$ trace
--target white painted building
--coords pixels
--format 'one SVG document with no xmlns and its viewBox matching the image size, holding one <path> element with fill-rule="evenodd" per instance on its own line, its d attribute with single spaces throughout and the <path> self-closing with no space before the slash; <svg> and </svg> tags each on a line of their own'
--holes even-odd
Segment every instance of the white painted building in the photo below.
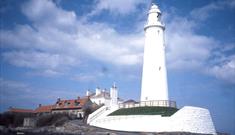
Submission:
<svg viewBox="0 0 235 135">
<path fill-rule="evenodd" d="M 111 86 L 109 93 L 106 89 L 102 89 L 98 87 L 95 89 L 95 93 L 91 92 L 93 91 L 87 90 L 86 95 L 87 96 L 89 96 L 91 101 L 94 103 L 98 104 L 96 105 L 101 105 L 103 104 L 107 106 L 119 105 L 118 104 L 118 103 L 122 103 L 123 102 L 118 96 L 118 89 L 116 85 L 114 83 L 112 87 Z"/>
</svg>

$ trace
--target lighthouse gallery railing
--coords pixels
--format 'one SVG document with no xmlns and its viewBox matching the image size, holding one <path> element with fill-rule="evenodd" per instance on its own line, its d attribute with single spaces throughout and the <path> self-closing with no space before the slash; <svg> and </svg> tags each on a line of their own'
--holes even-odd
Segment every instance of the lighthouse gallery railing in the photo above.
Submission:
<svg viewBox="0 0 235 135">
<path fill-rule="evenodd" d="M 121 103 L 119 104 L 119 108 L 130 108 L 137 107 L 152 106 L 166 107 L 170 107 L 177 108 L 176 102 L 175 101 L 165 100 L 153 100 L 151 101 L 142 101 L 138 103 Z"/>
</svg>

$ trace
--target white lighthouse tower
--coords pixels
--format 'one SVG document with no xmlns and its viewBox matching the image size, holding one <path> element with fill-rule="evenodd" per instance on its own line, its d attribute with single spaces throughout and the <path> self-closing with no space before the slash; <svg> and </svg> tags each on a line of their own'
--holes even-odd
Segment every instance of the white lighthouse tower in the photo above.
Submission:
<svg viewBox="0 0 235 135">
<path fill-rule="evenodd" d="M 151 101 L 164 100 L 168 100 L 168 92 L 167 79 L 167 75 L 165 61 L 165 56 L 164 35 L 164 31 L 165 27 L 161 21 L 161 12 L 156 4 L 152 4 L 150 9 L 148 13 L 148 18 L 147 23 L 144 28 L 145 32 L 145 40 L 144 57 L 143 66 L 142 79 L 141 100 L 142 101 Z"/>
</svg>

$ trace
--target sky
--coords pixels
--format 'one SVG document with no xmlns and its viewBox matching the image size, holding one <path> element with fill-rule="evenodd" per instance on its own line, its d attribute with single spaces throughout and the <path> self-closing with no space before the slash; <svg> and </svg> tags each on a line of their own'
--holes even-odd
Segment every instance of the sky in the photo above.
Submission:
<svg viewBox="0 0 235 135">
<path fill-rule="evenodd" d="M 0 0 L 0 22 L 1 26 L 0 31 L 0 112 L 6 111 L 9 106 L 16 107 L 34 109 L 40 104 L 46 105 L 55 103 L 57 98 L 68 99 L 73 99 L 79 96 L 84 96 L 87 89 L 94 91 L 96 87 L 109 89 L 115 81 L 119 91 L 119 96 L 123 99 L 134 99 L 138 101 L 140 98 L 142 69 L 144 48 L 144 31 L 143 29 L 147 19 L 147 14 L 151 1 L 146 0 L 45 0 Z M 209 109 L 217 131 L 230 133 L 235 135 L 235 38 L 235 0 L 158 0 L 154 1 L 162 11 L 162 20 L 166 27 L 165 33 L 166 51 L 166 62 L 168 77 L 168 83 L 170 99 L 176 101 L 179 108 L 186 106 L 192 106 L 203 107 Z"/>
</svg>

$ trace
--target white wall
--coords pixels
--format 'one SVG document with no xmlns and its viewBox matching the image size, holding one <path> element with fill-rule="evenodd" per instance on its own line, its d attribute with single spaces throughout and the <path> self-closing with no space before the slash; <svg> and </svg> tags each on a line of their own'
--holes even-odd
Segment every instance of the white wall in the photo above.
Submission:
<svg viewBox="0 0 235 135">
<path fill-rule="evenodd" d="M 120 116 L 109 116 L 92 121 L 90 124 L 91 125 L 108 129 L 115 130 L 125 131 L 146 132 L 190 132 L 194 133 L 211 134 L 216 134 L 216 133 L 210 114 L 208 110 L 206 109 L 195 107 L 184 107 L 170 117 L 162 117 L 159 115 L 142 115 Z"/>
<path fill-rule="evenodd" d="M 98 104 L 99 105 L 104 104 L 108 106 L 110 103 L 110 99 L 105 99 L 104 97 L 96 98 L 98 97 L 94 98 L 90 98 L 90 100 L 94 103 Z"/>
<path fill-rule="evenodd" d="M 192 132 L 208 134 L 212 134 L 216 132 L 214 126 L 209 110 L 203 108 L 193 107 L 184 107 L 179 111 L 174 114 L 171 118 L 172 125 L 176 126 L 177 125 L 179 127 L 174 130 L 183 131 Z M 181 130 L 179 129 L 182 128 Z"/>
</svg>

